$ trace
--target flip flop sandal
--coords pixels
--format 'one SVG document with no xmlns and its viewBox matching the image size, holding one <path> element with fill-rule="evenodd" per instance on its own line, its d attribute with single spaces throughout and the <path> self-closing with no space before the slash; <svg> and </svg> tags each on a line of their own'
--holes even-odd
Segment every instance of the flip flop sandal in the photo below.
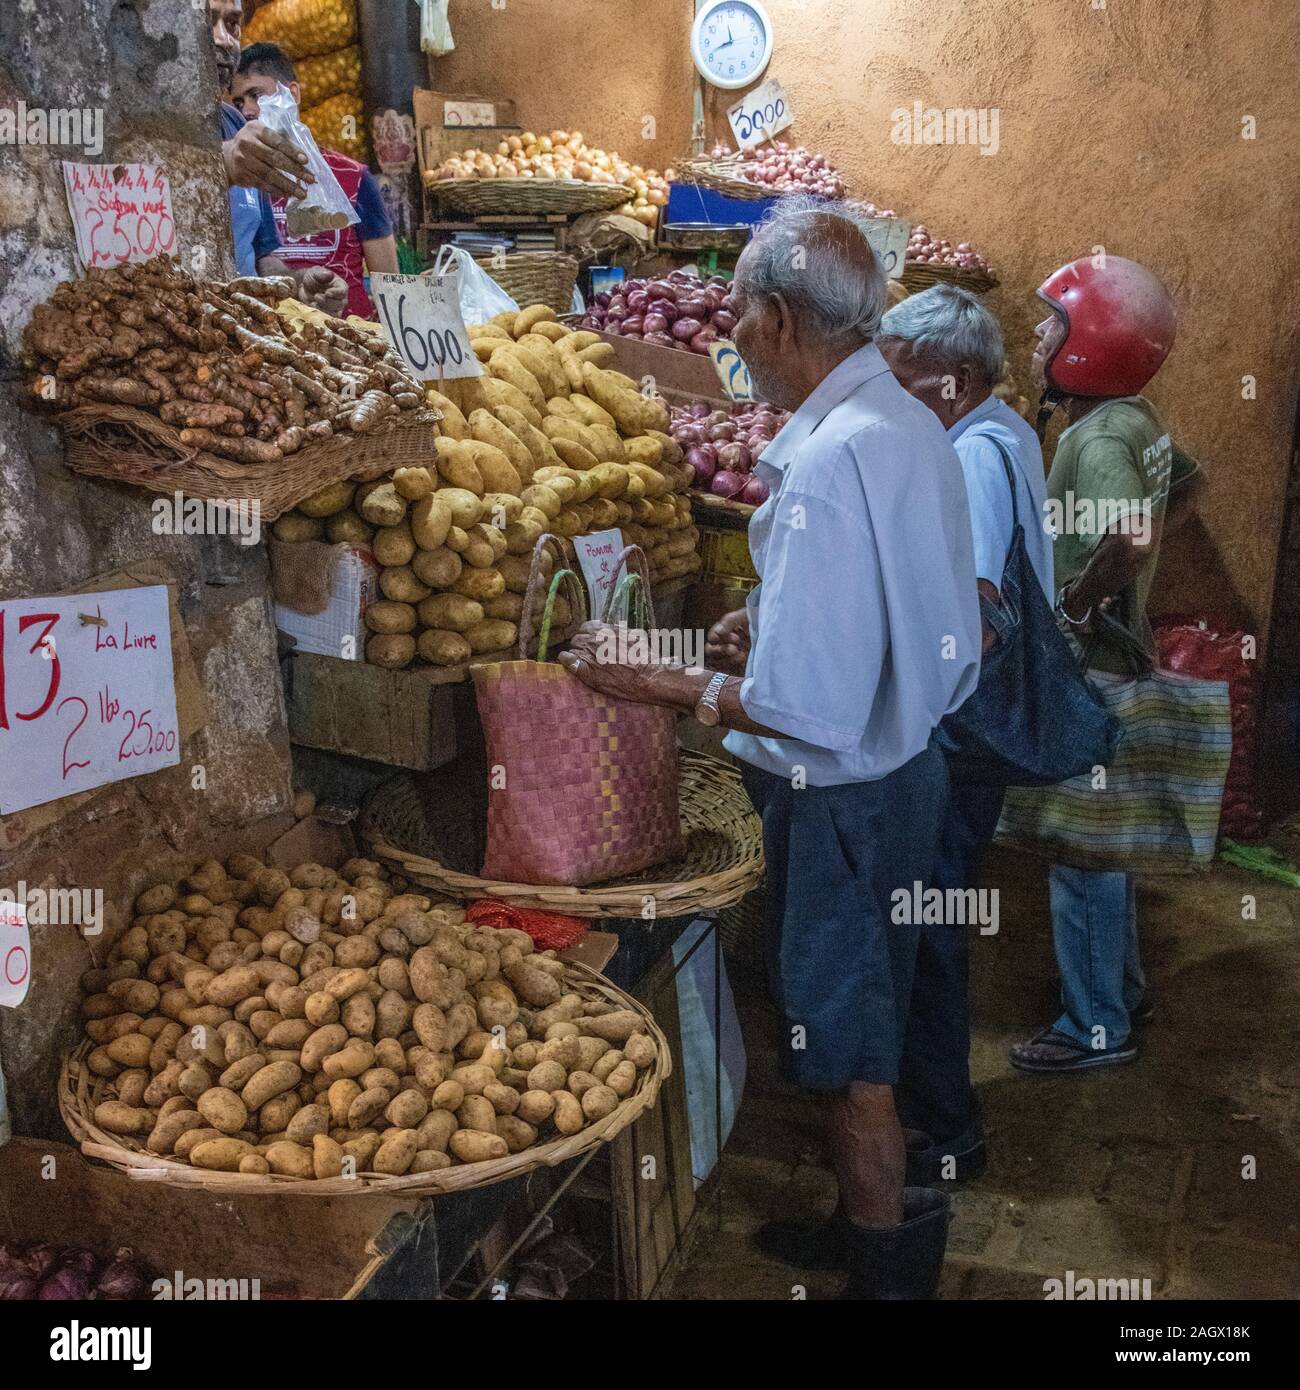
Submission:
<svg viewBox="0 0 1300 1390">
<path fill-rule="evenodd" d="M 1009 1059 L 1012 1066 L 1021 1071 L 1040 1073 L 1064 1073 L 1129 1062 L 1136 1059 L 1138 1050 L 1132 1039 L 1117 1047 L 1103 1050 L 1090 1049 L 1050 1027 L 1043 1030 L 1027 1043 L 1017 1044 L 1009 1050 Z"/>
</svg>

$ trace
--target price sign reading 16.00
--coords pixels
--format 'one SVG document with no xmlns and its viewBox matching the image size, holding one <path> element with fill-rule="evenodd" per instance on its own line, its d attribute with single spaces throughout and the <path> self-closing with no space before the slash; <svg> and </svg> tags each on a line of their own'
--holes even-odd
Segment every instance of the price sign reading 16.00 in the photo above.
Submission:
<svg viewBox="0 0 1300 1390">
<path fill-rule="evenodd" d="M 471 347 L 454 286 L 433 277 L 375 273 L 370 276 L 372 293 L 382 325 L 393 346 L 417 380 L 433 381 L 481 375 L 482 367 Z"/>
</svg>

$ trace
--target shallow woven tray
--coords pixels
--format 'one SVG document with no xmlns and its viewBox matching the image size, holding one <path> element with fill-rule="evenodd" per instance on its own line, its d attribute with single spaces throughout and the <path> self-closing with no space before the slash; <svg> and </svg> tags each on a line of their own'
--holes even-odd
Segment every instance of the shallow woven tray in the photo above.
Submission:
<svg viewBox="0 0 1300 1390">
<path fill-rule="evenodd" d="M 680 757 L 679 811 L 687 848 L 685 857 L 624 878 L 581 888 L 513 883 L 488 879 L 448 866 L 435 856 L 442 852 L 431 832 L 418 783 L 406 775 L 389 781 L 372 792 L 362 812 L 361 833 L 371 852 L 423 887 L 466 901 L 489 897 L 521 906 L 591 918 L 641 918 L 647 896 L 653 897 L 657 917 L 679 917 L 730 906 L 761 882 L 763 867 L 761 823 L 745 791 L 737 768 L 716 758 L 682 750 Z"/>
<path fill-rule="evenodd" d="M 660 1086 L 671 1073 L 672 1059 L 666 1038 L 646 1007 L 581 962 L 566 961 L 566 989 L 640 1014 L 657 1049 L 656 1061 L 638 1075 L 638 1087 L 607 1116 L 573 1135 L 555 1138 L 504 1158 L 473 1164 L 460 1164 L 435 1172 L 394 1176 L 360 1172 L 353 1178 L 307 1179 L 271 1174 L 263 1175 L 220 1172 L 197 1168 L 181 1160 L 148 1154 L 137 1140 L 104 1132 L 93 1120 L 94 1107 L 103 1096 L 108 1081 L 91 1073 L 83 1061 L 94 1044 L 88 1039 L 63 1060 L 57 1098 L 62 1118 L 84 1154 L 124 1171 L 133 1179 L 246 1196 L 273 1194 L 315 1197 L 349 1196 L 369 1192 L 391 1197 L 412 1197 L 464 1191 L 516 1177 L 537 1167 L 560 1164 L 611 1139 L 655 1104 Z"/>
<path fill-rule="evenodd" d="M 503 264 L 493 262 L 491 258 L 477 260 L 477 264 L 521 306 L 544 303 L 558 313 L 571 311 L 575 284 L 579 267 L 576 259 L 561 252 L 517 252 L 506 255 Z"/>
<path fill-rule="evenodd" d="M 678 162 L 675 167 L 678 182 L 699 184 L 734 198 L 746 200 L 756 200 L 779 196 L 769 187 L 752 182 L 739 176 L 737 170 L 746 167 L 747 163 L 734 156 L 729 158 L 694 157 Z"/>
<path fill-rule="evenodd" d="M 394 468 L 427 463 L 433 454 L 440 412 L 425 407 L 404 412 L 364 434 L 342 434 L 307 446 L 271 464 L 243 464 L 182 445 L 180 432 L 146 411 L 124 406 L 102 405 L 75 408 L 57 417 L 64 432 L 66 465 L 78 473 L 110 479 L 169 495 L 179 491 L 189 497 L 222 501 L 258 501 L 263 522 L 272 521 L 303 499 L 336 481 L 372 479 Z"/>
<path fill-rule="evenodd" d="M 904 287 L 912 293 L 940 283 L 953 284 L 977 294 L 982 294 L 997 286 L 999 281 L 987 272 L 980 270 L 961 269 L 948 266 L 907 261 L 901 279 Z"/>
<path fill-rule="evenodd" d="M 514 178 L 461 178 L 437 181 L 428 185 L 430 192 L 450 207 L 473 214 L 506 214 L 579 213 L 615 208 L 634 199 L 635 192 L 626 186 L 573 180 Z"/>
</svg>

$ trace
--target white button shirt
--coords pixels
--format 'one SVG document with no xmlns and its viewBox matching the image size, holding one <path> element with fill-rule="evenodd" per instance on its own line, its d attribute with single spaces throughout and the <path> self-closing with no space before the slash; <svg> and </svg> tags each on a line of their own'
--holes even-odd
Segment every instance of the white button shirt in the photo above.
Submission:
<svg viewBox="0 0 1300 1390">
<path fill-rule="evenodd" d="M 1024 529 L 1027 554 L 1049 604 L 1054 603 L 1052 537 L 1047 527 L 1046 488 L 1041 448 L 1037 435 L 1027 422 L 1000 399 L 991 396 L 949 428 L 948 435 L 961 462 L 970 506 L 977 578 L 987 580 L 999 588 L 1012 537 L 1013 515 L 1010 490 L 1000 455 L 992 440 L 997 439 L 1008 452 L 1016 480 L 1019 521 Z"/>
<path fill-rule="evenodd" d="M 880 779 L 923 751 L 940 719 L 961 704 L 977 684 L 981 641 L 970 516 L 960 464 L 936 416 L 899 386 L 875 345 L 866 345 L 826 376 L 764 452 L 755 472 L 770 488 L 769 500 L 751 518 L 748 543 L 761 583 L 749 596 L 751 647 L 739 700 L 748 717 L 787 736 L 777 740 L 730 731 L 724 745 L 737 757 L 767 771 L 820 787 Z"/>
</svg>

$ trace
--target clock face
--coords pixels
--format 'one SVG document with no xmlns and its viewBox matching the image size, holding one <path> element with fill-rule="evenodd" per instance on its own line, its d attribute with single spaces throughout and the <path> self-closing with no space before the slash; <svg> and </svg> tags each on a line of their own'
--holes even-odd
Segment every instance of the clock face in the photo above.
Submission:
<svg viewBox="0 0 1300 1390">
<path fill-rule="evenodd" d="M 703 76 L 714 85 L 729 88 L 748 85 L 760 75 L 770 59 L 771 27 L 763 8 L 747 0 L 722 0 L 700 14 L 694 36 L 695 61 Z"/>
</svg>

